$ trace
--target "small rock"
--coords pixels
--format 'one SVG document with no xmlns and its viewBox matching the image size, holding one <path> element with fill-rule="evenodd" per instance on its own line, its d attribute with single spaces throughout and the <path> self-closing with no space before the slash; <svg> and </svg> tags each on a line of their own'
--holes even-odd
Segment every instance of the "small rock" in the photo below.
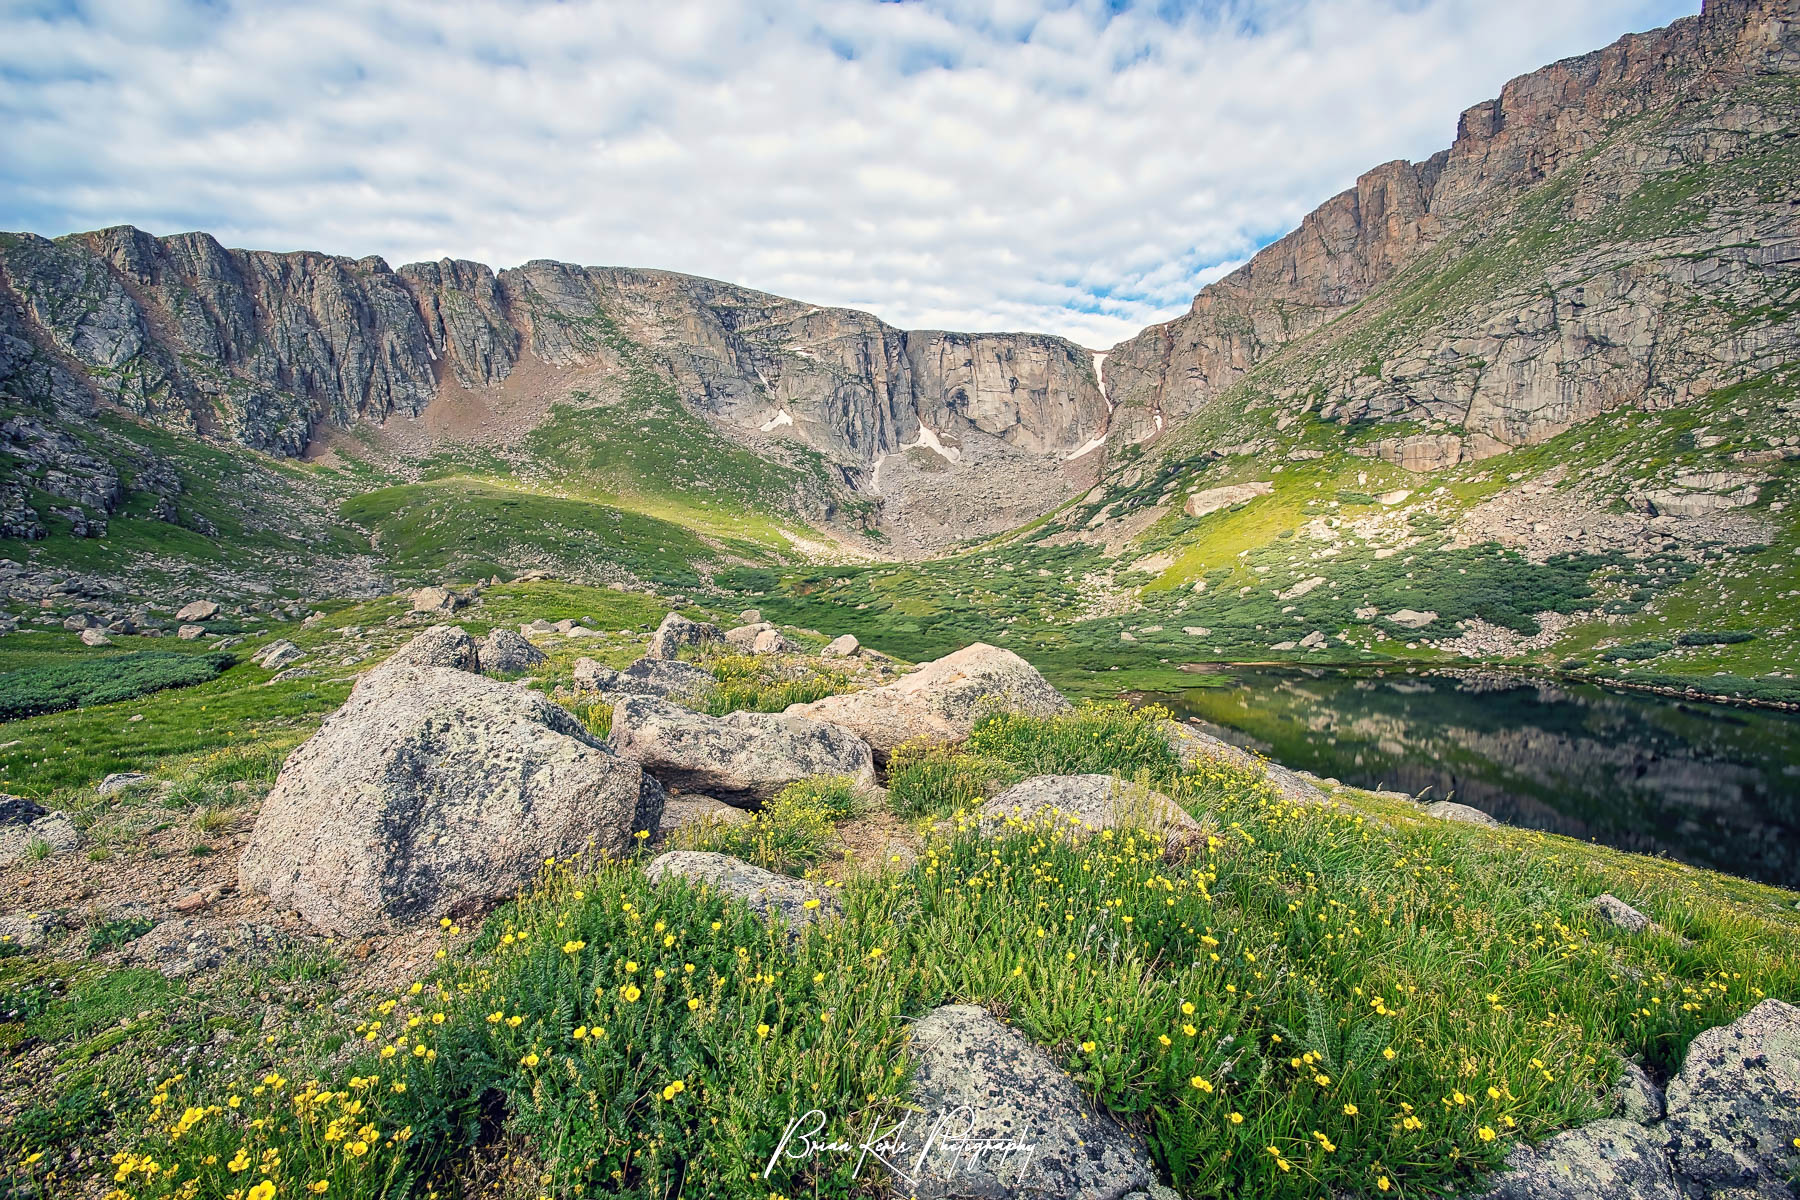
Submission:
<svg viewBox="0 0 1800 1200">
<path fill-rule="evenodd" d="M 83 644 L 92 647 L 110 646 L 114 642 L 103 630 L 96 628 L 89 628 L 81 631 L 79 638 Z"/>
<path fill-rule="evenodd" d="M 445 667 L 472 673 L 481 671 L 476 643 L 466 629 L 452 625 L 434 625 L 420 632 L 381 666 L 380 670 L 397 670 L 412 667 Z"/>
<path fill-rule="evenodd" d="M 671 834 L 687 826 L 703 823 L 725 824 L 730 825 L 746 823 L 752 819 L 748 812 L 708 796 L 695 794 L 680 794 L 666 798 L 657 830 L 659 838 L 666 838 Z"/>
<path fill-rule="evenodd" d="M 1607 923 L 1631 933 L 1641 933 L 1652 925 L 1651 918 L 1609 893 L 1604 893 L 1590 902 L 1589 907 L 1597 916 Z"/>
<path fill-rule="evenodd" d="M 305 657 L 305 652 L 290 640 L 281 639 L 264 647 L 251 657 L 251 662 L 267 670 L 282 670 Z"/>
<path fill-rule="evenodd" d="M 67 813 L 48 809 L 31 800 L 0 793 L 0 867 L 11 864 L 34 854 L 38 846 L 46 846 L 52 855 L 67 853 L 79 844 L 79 834 Z"/>
<path fill-rule="evenodd" d="M 194 623 L 212 620 L 219 616 L 220 606 L 214 601 L 193 601 L 180 608 L 175 614 L 175 620 L 184 623 Z"/>
<path fill-rule="evenodd" d="M 1076 819 L 1085 830 L 1094 831 L 1131 827 L 1163 832 L 1167 841 L 1178 844 L 1201 834 L 1200 824 L 1166 795 L 1135 784 L 1123 782 L 1107 774 L 1039 776 L 1025 780 L 987 801 L 979 811 L 984 831 L 996 830 L 1008 818 L 1030 820 L 1052 812 L 1061 815 L 1058 821 Z"/>
<path fill-rule="evenodd" d="M 763 618 L 759 609 L 748 609 L 741 612 L 738 617 L 740 624 L 745 625 L 754 625 L 762 622 Z"/>
<path fill-rule="evenodd" d="M 451 614 L 464 603 L 463 598 L 446 588 L 433 586 L 419 589 L 412 593 L 410 600 L 410 611 L 414 613 L 445 615 Z"/>
<path fill-rule="evenodd" d="M 674 659 L 681 649 L 723 641 L 723 635 L 716 625 L 693 621 L 677 613 L 671 612 L 666 615 L 653 636 L 646 651 L 646 658 Z"/>
<path fill-rule="evenodd" d="M 1661 1091 L 1637 1063 L 1627 1060 L 1623 1065 L 1623 1071 L 1612 1092 L 1614 1103 L 1613 1115 L 1641 1125 L 1652 1125 L 1664 1118 L 1665 1102 Z"/>
<path fill-rule="evenodd" d="M 711 674 L 698 666 L 680 660 L 643 658 L 619 672 L 608 668 L 591 659 L 577 659 L 573 672 L 573 683 L 578 690 L 596 691 L 609 698 L 630 695 L 650 696 L 665 699 L 696 700 L 711 690 L 716 682 Z"/>
<path fill-rule="evenodd" d="M 177 635 L 180 640 L 187 641 L 195 640 L 205 635 L 206 631 L 204 626 L 196 624 L 182 624 L 177 631 Z"/>
<path fill-rule="evenodd" d="M 1425 806 L 1424 812 L 1428 815 L 1441 820 L 1485 826 L 1499 826 L 1499 822 L 1489 814 L 1467 805 L 1450 801 L 1438 801 Z"/>
<path fill-rule="evenodd" d="M 479 642 L 477 648 L 479 665 L 484 672 L 496 674 L 519 674 L 548 661 L 548 656 L 518 633 L 505 629 L 495 629 Z"/>
<path fill-rule="evenodd" d="M 844 634 L 828 642 L 820 652 L 822 657 L 847 657 L 855 655 L 860 648 L 860 643 L 854 635 Z"/>
<path fill-rule="evenodd" d="M 814 884 L 773 873 L 728 855 L 694 851 L 667 851 L 651 861 L 645 872 L 652 885 L 674 876 L 711 889 L 731 899 L 740 900 L 759 913 L 778 916 L 785 923 L 790 938 L 796 940 L 803 927 L 823 918 L 841 915 L 842 905 L 836 895 Z"/>
<path fill-rule="evenodd" d="M 0 947 L 14 947 L 27 950 L 37 949 L 44 945 L 57 923 L 54 918 L 42 913 L 31 912 L 11 914 L 0 918 Z"/>
<path fill-rule="evenodd" d="M 739 712 L 712 718 L 648 696 L 623 696 L 615 702 L 610 739 L 619 752 L 639 762 L 663 784 L 680 791 L 701 792 L 747 808 L 775 796 L 785 785 L 814 776 L 844 776 L 866 790 L 875 786 L 874 765 L 869 746 L 860 738 L 839 726 L 791 714 Z"/>
<path fill-rule="evenodd" d="M 1419 629 L 1428 626 L 1437 620 L 1438 614 L 1434 611 L 1420 611 L 1409 609 L 1401 609 L 1385 618 L 1391 623 L 1405 629 Z"/>
<path fill-rule="evenodd" d="M 103 797 L 110 796 L 150 782 L 150 776 L 140 772 L 118 772 L 108 774 L 95 788 L 95 795 Z"/>
<path fill-rule="evenodd" d="M 723 636 L 727 644 L 740 650 L 749 651 L 759 635 L 766 631 L 773 631 L 776 627 L 766 622 L 760 622 L 738 626 L 726 631 Z"/>
<path fill-rule="evenodd" d="M 772 628 L 761 631 L 756 637 L 750 646 L 752 654 L 763 655 L 793 652 L 797 647 L 777 630 Z"/>
</svg>

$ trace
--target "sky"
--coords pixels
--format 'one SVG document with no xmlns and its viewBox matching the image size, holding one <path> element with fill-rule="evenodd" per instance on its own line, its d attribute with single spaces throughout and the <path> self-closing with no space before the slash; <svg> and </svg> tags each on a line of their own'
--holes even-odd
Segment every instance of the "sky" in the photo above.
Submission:
<svg viewBox="0 0 1800 1200">
<path fill-rule="evenodd" d="M 1049 331 L 1101 349 L 1185 310 L 1192 296 L 1379 162 L 1422 158 L 1451 143 L 1459 113 L 1520 73 L 1697 11 L 1697 0 L 1158 0 L 457 0 L 0 0 L 0 229 L 56 235 L 128 222 L 160 235 L 202 228 L 232 247 L 381 255 L 392 264 L 451 256 L 507 267 L 535 258 L 688 271 L 813 302 L 869 309 L 899 327 Z"/>
</svg>

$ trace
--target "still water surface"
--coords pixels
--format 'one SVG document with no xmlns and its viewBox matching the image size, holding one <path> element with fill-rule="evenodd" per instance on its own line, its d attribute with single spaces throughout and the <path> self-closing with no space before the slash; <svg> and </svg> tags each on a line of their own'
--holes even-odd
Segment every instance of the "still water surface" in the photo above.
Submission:
<svg viewBox="0 0 1800 1200">
<path fill-rule="evenodd" d="M 1227 666 L 1207 669 L 1207 686 L 1145 696 L 1214 727 L 1213 732 L 1288 765 L 1353 784 L 1452 798 L 1488 812 L 1503 821 L 1678 860 L 1800 889 L 1800 716 L 1479 671 L 1371 671 Z"/>
</svg>

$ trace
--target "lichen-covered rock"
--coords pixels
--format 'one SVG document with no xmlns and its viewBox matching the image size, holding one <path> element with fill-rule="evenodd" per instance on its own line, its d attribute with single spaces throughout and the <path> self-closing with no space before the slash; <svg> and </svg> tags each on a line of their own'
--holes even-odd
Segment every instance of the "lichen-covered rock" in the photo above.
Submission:
<svg viewBox="0 0 1800 1200">
<path fill-rule="evenodd" d="M 746 904 L 759 914 L 779 917 L 792 937 L 797 937 L 802 929 L 815 921 L 840 915 L 843 907 L 835 894 L 824 888 L 805 881 L 773 873 L 728 855 L 706 852 L 674 850 L 655 857 L 645 870 L 652 885 L 668 878 L 680 878 Z"/>
<path fill-rule="evenodd" d="M 1223 764 L 1240 771 L 1261 775 L 1284 800 L 1296 804 L 1323 804 L 1329 799 L 1312 777 L 1261 758 L 1242 748 L 1178 722 L 1168 721 L 1163 724 L 1163 733 L 1183 764 L 1189 767 L 1210 762 Z"/>
<path fill-rule="evenodd" d="M 1663 1093 L 1637 1063 L 1627 1060 L 1623 1065 L 1622 1072 L 1612 1091 L 1614 1106 L 1613 1115 L 1641 1125 L 1652 1125 L 1662 1120 L 1665 1114 L 1665 1103 Z"/>
<path fill-rule="evenodd" d="M 658 659 L 674 659 L 682 649 L 720 642 L 724 639 L 718 627 L 710 623 L 692 621 L 678 613 L 667 614 L 652 637 L 646 651 L 646 657 Z"/>
<path fill-rule="evenodd" d="M 620 696 L 637 695 L 668 699 L 696 700 L 711 690 L 716 682 L 711 674 L 702 668 L 680 660 L 647 658 L 636 661 L 622 671 L 613 670 L 584 657 L 575 664 L 573 678 L 576 688 L 599 692 L 610 700 Z"/>
<path fill-rule="evenodd" d="M 908 1168 L 918 1162 L 917 1178 L 894 1177 L 892 1195 L 923 1200 L 974 1197 L 984 1200 L 1036 1195 L 1067 1200 L 1120 1200 L 1130 1193 L 1146 1191 L 1156 1182 L 1145 1148 L 1090 1102 L 1070 1077 L 1041 1049 L 976 1005 L 950 1005 L 937 1008 L 913 1024 L 909 1045 L 916 1064 L 909 1098 L 920 1115 L 910 1128 L 916 1144 L 902 1160 Z M 1017 1147 L 1010 1153 L 968 1154 L 944 1145 L 949 1138 L 1008 1144 Z M 933 1129 L 940 1130 L 934 1149 L 919 1157 Z"/>
<path fill-rule="evenodd" d="M 481 670 L 476 641 L 462 626 L 434 625 L 420 632 L 384 663 L 379 670 L 399 670 L 422 667 L 439 667 L 474 673 Z"/>
<path fill-rule="evenodd" d="M 62 854 L 74 849 L 79 844 L 79 834 L 70 817 L 62 811 L 48 809 L 32 800 L 0 793 L 0 867 L 41 852 L 38 847 L 46 847 L 49 854 Z"/>
<path fill-rule="evenodd" d="M 619 752 L 635 760 L 673 790 L 701 792 L 736 805 L 750 807 L 768 799 L 788 784 L 814 776 L 844 776 L 863 789 L 875 786 L 874 764 L 868 744 L 841 727 L 793 715 L 737 712 L 721 717 L 707 716 L 652 697 L 622 696 L 614 705 L 610 739 Z"/>
<path fill-rule="evenodd" d="M 548 656 L 520 634 L 509 629 L 495 629 L 477 643 L 477 655 L 481 669 L 488 674 L 519 674 L 548 661 Z"/>
<path fill-rule="evenodd" d="M 1605 1119 L 1555 1135 L 1536 1147 L 1520 1145 L 1508 1155 L 1507 1168 L 1483 1195 L 1482 1200 L 1683 1200 L 1657 1133 L 1629 1120 Z"/>
<path fill-rule="evenodd" d="M 508 896 L 533 876 L 545 858 L 584 850 L 621 851 L 637 826 L 655 827 L 660 790 L 645 788 L 639 764 L 614 754 L 571 715 L 536 692 L 455 669 L 389 665 L 360 680 L 347 702 L 289 757 L 265 803 L 239 864 L 239 881 L 330 933 L 357 934 L 474 909 Z"/>
<path fill-rule="evenodd" d="M 1631 933 L 1640 933 L 1650 928 L 1653 923 L 1650 917 L 1609 893 L 1604 893 L 1590 902 L 1589 908 L 1604 922 Z"/>
<path fill-rule="evenodd" d="M 1165 794 L 1106 774 L 1040 776 L 1025 780 L 988 800 L 980 809 L 980 821 L 985 830 L 1000 828 L 1008 819 L 1035 820 L 1054 813 L 1088 831 L 1128 828 L 1137 828 L 1160 832 L 1170 843 L 1180 843 L 1201 836 L 1200 824 Z"/>
<path fill-rule="evenodd" d="M 1499 822 L 1489 814 L 1471 806 L 1451 801 L 1438 801 L 1426 805 L 1424 809 L 1426 814 L 1440 820 L 1484 826 L 1499 826 Z"/>
<path fill-rule="evenodd" d="M 1071 705 L 1034 667 L 1013 652 L 982 643 L 976 643 L 925 665 L 885 686 L 790 706 L 785 712 L 843 726 L 867 741 L 882 762 L 902 742 L 920 738 L 947 742 L 965 740 L 980 717 L 996 711 L 1016 711 L 1043 717 L 1067 711 Z"/>
<path fill-rule="evenodd" d="M 1663 1127 L 1673 1168 L 1694 1196 L 1718 1196 L 1730 1189 L 1757 1200 L 1792 1197 L 1786 1186 L 1800 1167 L 1800 1043 L 1800 1008 L 1776 999 L 1766 999 L 1732 1024 L 1707 1030 L 1695 1038 L 1666 1093 L 1667 1117 Z"/>
</svg>

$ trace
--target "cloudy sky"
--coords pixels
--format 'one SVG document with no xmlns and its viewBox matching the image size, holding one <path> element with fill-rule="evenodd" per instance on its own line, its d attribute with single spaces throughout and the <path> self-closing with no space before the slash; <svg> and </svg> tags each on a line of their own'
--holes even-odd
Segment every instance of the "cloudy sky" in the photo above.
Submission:
<svg viewBox="0 0 1800 1200">
<path fill-rule="evenodd" d="M 903 327 L 1051 330 L 1101 348 L 1185 308 L 1193 293 L 1379 161 L 1424 157 L 1452 140 L 1457 114 L 1521 72 L 1698 10 L 1697 0 L 1008 0 L 458 0 L 0 0 L 0 228 L 57 234 L 127 222 L 160 234 L 204 228 L 234 246 L 382 255 L 395 263 L 451 255 L 507 267 L 535 257 L 686 270 L 813 301 L 866 308 Z"/>
</svg>

